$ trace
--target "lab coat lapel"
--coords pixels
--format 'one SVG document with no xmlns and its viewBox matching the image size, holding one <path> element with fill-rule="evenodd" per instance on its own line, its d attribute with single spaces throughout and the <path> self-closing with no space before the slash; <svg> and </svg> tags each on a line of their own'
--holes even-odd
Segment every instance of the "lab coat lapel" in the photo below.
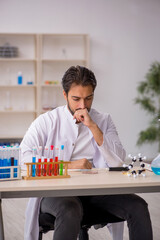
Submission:
<svg viewBox="0 0 160 240">
<path fill-rule="evenodd" d="M 73 117 L 67 108 L 67 106 L 65 106 L 65 118 L 63 119 L 64 123 L 64 128 L 65 126 L 64 133 L 65 137 L 64 135 L 65 143 L 64 142 L 65 147 L 65 160 L 67 161 L 71 159 L 71 157 L 74 147 L 76 140 L 78 136 L 78 127 L 75 123 L 75 120 L 73 120 Z"/>
</svg>

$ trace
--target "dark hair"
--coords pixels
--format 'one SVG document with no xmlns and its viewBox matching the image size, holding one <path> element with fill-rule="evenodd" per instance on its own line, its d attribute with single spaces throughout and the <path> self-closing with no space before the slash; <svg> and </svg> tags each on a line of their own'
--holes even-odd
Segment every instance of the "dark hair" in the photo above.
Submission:
<svg viewBox="0 0 160 240">
<path fill-rule="evenodd" d="M 70 89 L 72 84 L 75 83 L 77 85 L 87 86 L 90 85 L 93 87 L 93 91 L 95 90 L 97 83 L 94 73 L 90 70 L 85 67 L 79 66 L 71 66 L 65 73 L 62 79 L 62 86 L 67 95 Z"/>
</svg>

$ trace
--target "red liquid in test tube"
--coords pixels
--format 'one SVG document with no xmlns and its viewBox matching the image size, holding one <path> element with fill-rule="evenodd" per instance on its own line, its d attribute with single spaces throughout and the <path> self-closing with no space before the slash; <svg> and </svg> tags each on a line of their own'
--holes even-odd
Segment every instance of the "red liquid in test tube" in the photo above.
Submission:
<svg viewBox="0 0 160 240">
<path fill-rule="evenodd" d="M 47 162 L 47 157 L 45 156 L 48 156 L 48 148 L 49 147 L 45 146 L 44 153 L 44 162 Z M 44 164 L 43 175 L 43 176 L 47 176 L 47 164 Z"/>
<path fill-rule="evenodd" d="M 57 146 L 55 149 L 55 162 L 58 162 L 58 159 L 59 149 Z M 57 176 L 58 174 L 58 164 L 55 164 L 54 167 L 54 176 Z"/>
<path fill-rule="evenodd" d="M 51 144 L 50 151 L 50 162 L 53 162 L 53 150 L 54 146 L 52 145 Z M 52 176 L 52 172 L 53 166 L 51 163 L 49 166 L 49 171 L 48 175 L 51 176 Z"/>
<path fill-rule="evenodd" d="M 42 146 L 39 146 L 38 150 L 39 152 L 38 153 L 39 157 L 38 158 L 38 162 L 41 163 L 42 153 Z M 42 164 L 38 165 L 38 174 L 36 175 L 41 176 L 41 165 Z"/>
</svg>

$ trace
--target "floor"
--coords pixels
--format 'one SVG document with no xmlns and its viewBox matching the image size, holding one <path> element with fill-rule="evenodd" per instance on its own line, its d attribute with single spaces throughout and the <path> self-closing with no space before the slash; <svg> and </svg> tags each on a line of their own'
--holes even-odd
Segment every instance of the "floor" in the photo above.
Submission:
<svg viewBox="0 0 160 240">
<path fill-rule="evenodd" d="M 23 235 L 24 231 L 25 213 L 25 210 L 28 200 L 29 199 L 3 199 L 2 204 L 2 209 L 4 222 L 5 240 L 22 240 L 24 239 Z M 152 221 L 154 240 L 159 240 L 160 238 L 160 204 L 159 206 L 160 200 L 160 193 L 151 193 L 149 194 L 140 194 L 140 196 L 144 198 L 148 203 Z M 111 238 L 106 227 L 103 228 L 98 230 L 94 230 L 93 228 L 89 231 L 90 239 L 91 240 L 111 240 Z M 53 231 L 44 235 L 43 240 L 52 240 Z M 125 222 L 124 236 L 124 240 L 129 240 L 128 234 L 128 230 Z"/>
</svg>

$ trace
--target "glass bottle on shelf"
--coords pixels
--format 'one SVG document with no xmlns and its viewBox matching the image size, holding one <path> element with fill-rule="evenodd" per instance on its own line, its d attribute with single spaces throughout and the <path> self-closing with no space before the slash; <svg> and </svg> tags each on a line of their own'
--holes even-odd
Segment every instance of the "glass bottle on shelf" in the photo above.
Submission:
<svg viewBox="0 0 160 240">
<path fill-rule="evenodd" d="M 22 72 L 20 70 L 18 73 L 17 81 L 18 85 L 22 85 L 23 81 L 23 79 Z"/>
<path fill-rule="evenodd" d="M 65 48 L 62 48 L 62 53 L 63 59 L 67 59 L 67 52 Z"/>
<path fill-rule="evenodd" d="M 49 102 L 48 104 L 49 100 L 48 91 L 46 90 L 44 90 L 42 94 L 42 110 L 44 111 L 48 111 L 50 107 L 49 106 Z"/>
<path fill-rule="evenodd" d="M 7 79 L 6 83 L 7 85 L 11 85 L 11 71 L 9 67 L 7 69 L 7 77 L 6 81 Z"/>
<path fill-rule="evenodd" d="M 25 93 L 23 92 L 19 94 L 21 100 L 18 107 L 19 109 L 17 110 L 23 111 L 27 110 L 26 104 L 24 103 L 26 103 L 25 99 L 27 99 L 27 97 Z"/>
<path fill-rule="evenodd" d="M 52 99 L 51 104 L 51 109 L 55 109 L 57 106 L 57 93 L 56 95 L 57 92 L 55 90 L 52 96 L 52 97 L 51 101 Z"/>
<path fill-rule="evenodd" d="M 12 110 L 11 101 L 11 95 L 10 91 L 7 91 L 6 93 L 6 97 L 5 110 Z"/>
</svg>

